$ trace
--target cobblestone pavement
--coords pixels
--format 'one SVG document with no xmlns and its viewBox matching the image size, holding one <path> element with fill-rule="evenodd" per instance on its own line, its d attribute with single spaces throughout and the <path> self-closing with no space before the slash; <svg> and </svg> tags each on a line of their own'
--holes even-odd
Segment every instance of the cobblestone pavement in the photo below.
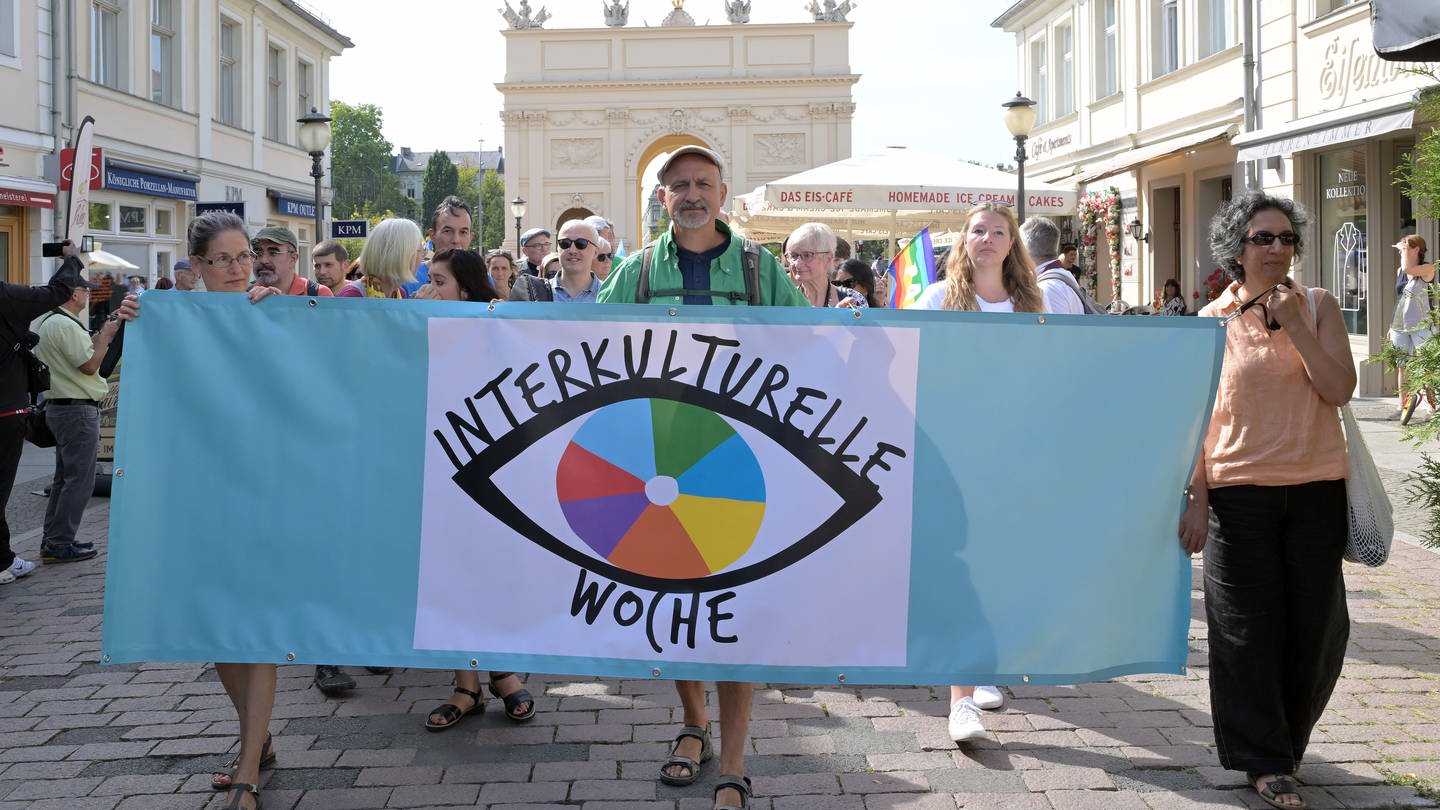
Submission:
<svg viewBox="0 0 1440 810">
<path fill-rule="evenodd" d="M 1219 768 L 1210 727 L 1201 596 L 1195 591 L 1189 675 L 1150 675 L 1065 687 L 1016 687 L 1005 709 L 986 718 L 994 740 L 958 751 L 946 736 L 946 689 L 769 685 L 757 693 L 748 764 L 757 791 L 756 810 L 953 810 L 963 808 L 1262 808 L 1239 775 Z M 528 726 L 509 725 L 495 700 L 487 713 L 441 735 L 423 732 L 424 715 L 447 696 L 448 673 L 402 669 L 384 677 L 354 670 L 361 687 L 344 699 L 326 699 L 310 686 L 310 667 L 282 666 L 273 724 L 278 760 L 264 785 L 264 807 L 274 809 L 480 806 L 511 810 L 707 810 L 714 770 L 692 788 L 666 788 L 653 778 L 681 716 L 669 683 L 546 676 L 529 678 L 540 712 Z M 231 753 L 238 727 L 212 668 L 196 664 L 98 665 L 108 501 L 95 500 L 82 530 L 103 552 L 95 561 L 46 568 L 0 591 L 0 810 L 196 809 L 221 805 L 207 775 Z M 1301 770 L 1302 792 L 1312 808 L 1433 807 L 1440 766 L 1440 555 L 1407 542 L 1396 542 L 1391 563 L 1376 570 L 1345 566 L 1353 628 L 1345 672 Z M 1390 486 L 1396 487 L 1419 454 L 1401 442 L 1389 403 L 1369 400 L 1355 407 Z M 17 484 L 11 510 L 18 551 L 36 556 L 39 481 Z M 1424 517 L 1396 498 L 1401 528 L 1416 532 Z"/>
</svg>

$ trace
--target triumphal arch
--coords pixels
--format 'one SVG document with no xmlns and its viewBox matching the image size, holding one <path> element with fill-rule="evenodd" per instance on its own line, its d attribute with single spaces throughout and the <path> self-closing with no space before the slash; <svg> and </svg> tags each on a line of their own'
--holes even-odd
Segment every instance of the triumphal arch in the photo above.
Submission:
<svg viewBox="0 0 1440 810">
<path fill-rule="evenodd" d="M 726 180 L 732 198 L 765 182 L 851 156 L 852 88 L 859 77 L 850 71 L 848 54 L 850 22 L 829 3 L 814 12 L 815 21 L 780 24 L 748 24 L 748 2 L 712 0 L 704 7 L 725 18 L 717 22 L 691 17 L 700 4 L 683 0 L 633 0 L 636 12 L 665 14 L 648 21 L 631 17 L 628 2 L 602 3 L 592 27 L 578 27 L 587 20 L 557 19 L 522 2 L 519 15 L 506 6 L 506 75 L 502 83 L 506 195 L 527 200 L 524 227 L 556 227 L 566 219 L 597 213 L 611 220 L 629 252 L 643 243 L 644 207 L 657 181 L 645 171 L 656 157 L 685 144 L 700 144 L 722 153 L 729 163 Z"/>
</svg>

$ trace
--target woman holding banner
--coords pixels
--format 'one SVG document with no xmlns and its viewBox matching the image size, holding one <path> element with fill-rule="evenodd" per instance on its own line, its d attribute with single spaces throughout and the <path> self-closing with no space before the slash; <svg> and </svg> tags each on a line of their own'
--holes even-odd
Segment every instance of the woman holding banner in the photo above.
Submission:
<svg viewBox="0 0 1440 810">
<path fill-rule="evenodd" d="M 224 810 L 254 810 L 260 805 L 258 785 L 260 768 L 274 762 L 276 758 L 268 730 L 276 693 L 276 664 L 215 663 L 216 672 L 237 713 L 240 727 L 240 752 L 224 772 L 212 773 L 212 788 L 229 792 Z M 253 303 L 281 291 L 272 287 L 250 284 L 255 255 L 243 221 L 231 212 L 207 212 L 191 221 L 187 236 L 190 265 L 199 271 L 207 291 L 245 293 Z M 118 319 L 129 320 L 140 315 L 138 296 L 132 293 L 125 300 L 117 314 Z"/>
<path fill-rule="evenodd" d="M 1268 805 L 1284 808 L 1305 807 L 1293 777 L 1342 669 L 1349 628 L 1341 561 L 1347 538 L 1346 446 L 1336 410 L 1352 397 L 1356 375 L 1338 302 L 1325 289 L 1304 289 L 1287 275 L 1301 248 L 1307 217 L 1292 201 L 1252 191 L 1227 203 L 1210 225 L 1211 250 L 1234 282 L 1198 314 L 1225 319 L 1225 355 L 1211 421 L 1186 494 L 1187 504 L 1178 529 L 1183 549 L 1191 554 L 1204 550 L 1204 589 L 1209 638 L 1210 693 L 1219 760 L 1225 768 L 1246 772 L 1250 784 Z M 1213 507 L 1219 530 L 1209 537 L 1207 515 Z"/>
<path fill-rule="evenodd" d="M 952 248 L 947 259 L 945 279 L 925 288 L 914 308 L 992 312 L 1043 312 L 1043 297 L 1037 283 L 1034 266 L 1020 238 L 1018 222 L 1011 208 L 995 203 L 985 203 L 973 207 L 968 215 L 963 249 Z M 951 686 L 951 712 L 949 718 L 949 733 L 955 742 L 987 738 L 979 710 L 1000 708 L 1005 697 L 996 686 Z"/>
<path fill-rule="evenodd" d="M 429 263 L 430 281 L 416 291 L 415 298 L 486 303 L 502 299 L 491 283 L 491 277 L 477 252 L 459 247 L 442 251 L 434 256 Z M 478 672 L 471 670 L 456 670 L 452 699 L 431 711 L 424 728 L 432 732 L 443 731 L 455 725 L 467 715 L 481 713 L 485 706 Z M 507 718 L 516 723 L 527 722 L 536 714 L 535 701 L 514 672 L 493 672 L 489 672 L 490 690 L 504 705 Z"/>
</svg>

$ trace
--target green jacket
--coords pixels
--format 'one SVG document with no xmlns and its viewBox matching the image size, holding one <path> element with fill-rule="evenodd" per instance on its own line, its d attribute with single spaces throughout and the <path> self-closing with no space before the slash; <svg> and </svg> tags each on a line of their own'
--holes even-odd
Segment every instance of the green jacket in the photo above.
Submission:
<svg viewBox="0 0 1440 810">
<path fill-rule="evenodd" d="M 709 289 L 721 292 L 744 292 L 743 239 L 731 233 L 725 224 L 717 220 L 714 227 L 729 239 L 729 245 L 723 254 L 712 262 Z M 808 302 L 785 273 L 773 255 L 761 248 L 759 269 L 760 299 L 765 305 L 808 306 Z M 597 303 L 635 303 L 643 251 L 636 251 L 613 270 L 598 294 Z M 650 290 L 676 289 L 684 287 L 679 267 L 677 249 L 668 229 L 654 244 L 650 270 Z M 652 296 L 650 303 L 671 305 L 684 303 L 682 296 Z M 721 297 L 711 297 L 714 305 L 746 304 Z"/>
</svg>

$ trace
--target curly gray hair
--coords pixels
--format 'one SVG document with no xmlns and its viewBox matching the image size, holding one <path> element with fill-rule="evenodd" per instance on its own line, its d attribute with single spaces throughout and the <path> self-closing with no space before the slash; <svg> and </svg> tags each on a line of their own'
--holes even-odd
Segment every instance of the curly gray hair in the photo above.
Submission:
<svg viewBox="0 0 1440 810">
<path fill-rule="evenodd" d="M 1309 217 L 1304 208 L 1287 198 L 1270 195 L 1260 191 L 1251 191 L 1234 198 L 1219 211 L 1211 221 L 1209 231 L 1209 242 L 1213 258 L 1231 279 L 1244 283 L 1245 272 L 1236 259 L 1243 251 L 1250 221 L 1258 213 L 1265 210 L 1277 210 L 1286 215 L 1294 231 L 1302 236 L 1302 240 L 1295 245 L 1295 257 L 1303 253 L 1303 230 L 1309 224 Z"/>
</svg>

